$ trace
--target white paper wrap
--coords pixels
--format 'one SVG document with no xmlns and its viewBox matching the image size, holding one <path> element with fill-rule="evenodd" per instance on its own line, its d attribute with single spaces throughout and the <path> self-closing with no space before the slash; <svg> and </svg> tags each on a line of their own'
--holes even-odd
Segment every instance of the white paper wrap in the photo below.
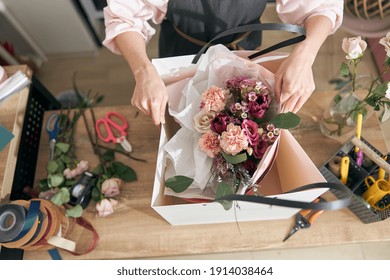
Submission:
<svg viewBox="0 0 390 280">
<path fill-rule="evenodd" d="M 194 179 L 194 183 L 184 192 L 180 193 L 176 193 L 166 187 L 165 192 L 166 195 L 172 195 L 185 198 L 210 198 L 211 194 L 204 191 L 211 174 L 210 169 L 212 165 L 212 159 L 208 157 L 198 146 L 198 141 L 201 135 L 194 129 L 194 117 L 200 110 L 201 94 L 211 86 L 224 87 L 224 81 L 237 76 L 244 76 L 261 80 L 271 91 L 273 91 L 274 75 L 262 66 L 238 56 L 222 45 L 217 45 L 212 47 L 202 56 L 197 65 L 197 69 L 193 77 L 189 79 L 182 90 L 168 91 L 168 102 L 170 115 L 175 118 L 181 127 L 177 133 L 168 141 L 164 147 L 166 153 L 165 162 L 167 167 L 166 169 L 165 178 L 177 175 L 183 175 Z M 260 163 L 259 169 L 263 173 L 272 162 L 277 149 L 273 148 L 264 159 L 265 163 Z M 259 178 L 262 174 L 254 174 Z"/>
</svg>

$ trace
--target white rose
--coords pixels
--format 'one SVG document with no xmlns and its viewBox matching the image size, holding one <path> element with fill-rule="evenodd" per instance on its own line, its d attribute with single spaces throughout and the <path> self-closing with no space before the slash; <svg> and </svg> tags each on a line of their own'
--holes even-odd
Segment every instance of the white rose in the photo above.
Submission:
<svg viewBox="0 0 390 280">
<path fill-rule="evenodd" d="M 387 83 L 387 88 L 386 92 L 385 97 L 390 100 L 390 82 Z"/>
<path fill-rule="evenodd" d="M 194 116 L 194 128 L 200 133 L 205 133 L 208 131 L 210 131 L 210 128 L 211 122 L 215 116 L 215 112 L 203 110 L 201 110 L 198 114 Z"/>
<path fill-rule="evenodd" d="M 389 58 L 390 56 L 390 33 L 389 31 L 386 35 L 386 37 L 381 38 L 379 42 L 379 44 L 383 45 L 385 48 L 386 54 Z"/>
<path fill-rule="evenodd" d="M 367 43 L 358 36 L 359 37 L 348 38 L 344 38 L 342 42 L 342 47 L 343 51 L 347 54 L 346 58 L 349 59 L 356 59 L 362 56 L 364 52 L 367 47 Z"/>
</svg>

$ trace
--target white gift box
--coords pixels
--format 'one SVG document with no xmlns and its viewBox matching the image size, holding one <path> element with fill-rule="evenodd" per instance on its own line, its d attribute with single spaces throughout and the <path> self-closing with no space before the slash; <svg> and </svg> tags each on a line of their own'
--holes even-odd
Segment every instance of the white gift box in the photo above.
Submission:
<svg viewBox="0 0 390 280">
<path fill-rule="evenodd" d="M 285 219 L 289 218 L 300 210 L 293 208 L 274 206 L 248 202 L 234 202 L 231 209 L 225 210 L 220 203 L 201 200 L 197 202 L 190 202 L 174 195 L 168 195 L 164 183 L 167 178 L 173 175 L 187 175 L 185 174 L 172 174 L 172 162 L 167 155 L 165 147 L 168 142 L 181 128 L 176 119 L 167 114 L 166 122 L 161 131 L 157 162 L 151 206 L 157 212 L 172 225 L 204 224 L 217 223 Z M 327 190 L 317 189 L 293 193 L 285 193 L 304 185 L 326 181 L 302 148 L 289 131 L 283 129 L 274 162 L 260 182 L 258 182 L 260 195 L 305 202 L 311 202 Z M 186 87 L 197 69 L 197 65 L 191 65 L 192 56 L 184 56 L 153 60 L 153 63 L 167 85 L 168 95 L 174 94 Z M 191 164 L 186 165 L 187 151 L 190 147 L 186 146 L 186 150 L 177 146 L 177 157 L 183 157 L 183 164 L 179 168 L 183 170 L 190 169 Z M 267 55 L 256 62 L 269 61 L 286 56 L 279 53 L 275 55 Z M 247 56 L 249 52 L 240 52 L 240 56 Z M 171 175 L 165 174 L 168 169 Z M 174 107 L 178 104 L 169 104 Z M 223 52 L 223 49 L 217 49 Z"/>
</svg>

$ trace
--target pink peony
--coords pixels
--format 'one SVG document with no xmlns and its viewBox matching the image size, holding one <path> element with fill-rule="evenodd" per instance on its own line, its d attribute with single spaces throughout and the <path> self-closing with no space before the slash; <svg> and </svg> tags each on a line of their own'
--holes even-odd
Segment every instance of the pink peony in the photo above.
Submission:
<svg viewBox="0 0 390 280">
<path fill-rule="evenodd" d="M 233 125 L 235 124 L 230 123 L 227 127 L 226 131 L 222 133 L 220 144 L 221 147 L 225 153 L 233 155 L 233 156 L 237 154 L 248 147 L 248 142 L 245 134 L 243 130 L 238 126 Z"/>
<path fill-rule="evenodd" d="M 202 94 L 202 104 L 204 109 L 208 111 L 220 112 L 220 111 L 224 109 L 226 100 L 226 91 L 221 88 L 214 86 L 212 86 Z"/>
<path fill-rule="evenodd" d="M 109 178 L 111 179 L 107 179 L 102 183 L 101 192 L 105 197 L 113 197 L 120 194 L 120 188 L 123 182 L 121 179 L 117 178 Z"/>
<path fill-rule="evenodd" d="M 116 206 L 118 202 L 116 200 L 112 199 L 104 199 L 96 203 L 97 216 L 98 215 L 100 217 L 105 217 L 113 213 L 114 213 L 114 206 Z"/>
<path fill-rule="evenodd" d="M 256 146 L 259 144 L 260 140 L 260 136 L 258 132 L 258 124 L 253 121 L 245 119 L 242 123 L 241 126 L 244 131 L 245 135 L 246 134 L 248 141 L 251 146 Z"/>
<path fill-rule="evenodd" d="M 204 133 L 200 138 L 198 143 L 201 150 L 206 153 L 208 157 L 213 158 L 220 152 L 219 140 L 217 134 L 211 131 Z"/>
</svg>

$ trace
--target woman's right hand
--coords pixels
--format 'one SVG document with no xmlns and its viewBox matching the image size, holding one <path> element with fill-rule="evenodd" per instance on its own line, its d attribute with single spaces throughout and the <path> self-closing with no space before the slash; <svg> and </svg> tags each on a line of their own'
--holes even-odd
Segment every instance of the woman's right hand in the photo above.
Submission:
<svg viewBox="0 0 390 280">
<path fill-rule="evenodd" d="M 161 79 L 153 65 L 151 65 L 144 68 L 138 70 L 134 75 L 136 82 L 135 89 L 131 100 L 131 104 L 136 107 L 146 115 L 151 117 L 152 121 L 155 125 L 164 124 L 165 122 L 165 111 L 168 97 L 166 88 L 164 83 Z"/>
</svg>

